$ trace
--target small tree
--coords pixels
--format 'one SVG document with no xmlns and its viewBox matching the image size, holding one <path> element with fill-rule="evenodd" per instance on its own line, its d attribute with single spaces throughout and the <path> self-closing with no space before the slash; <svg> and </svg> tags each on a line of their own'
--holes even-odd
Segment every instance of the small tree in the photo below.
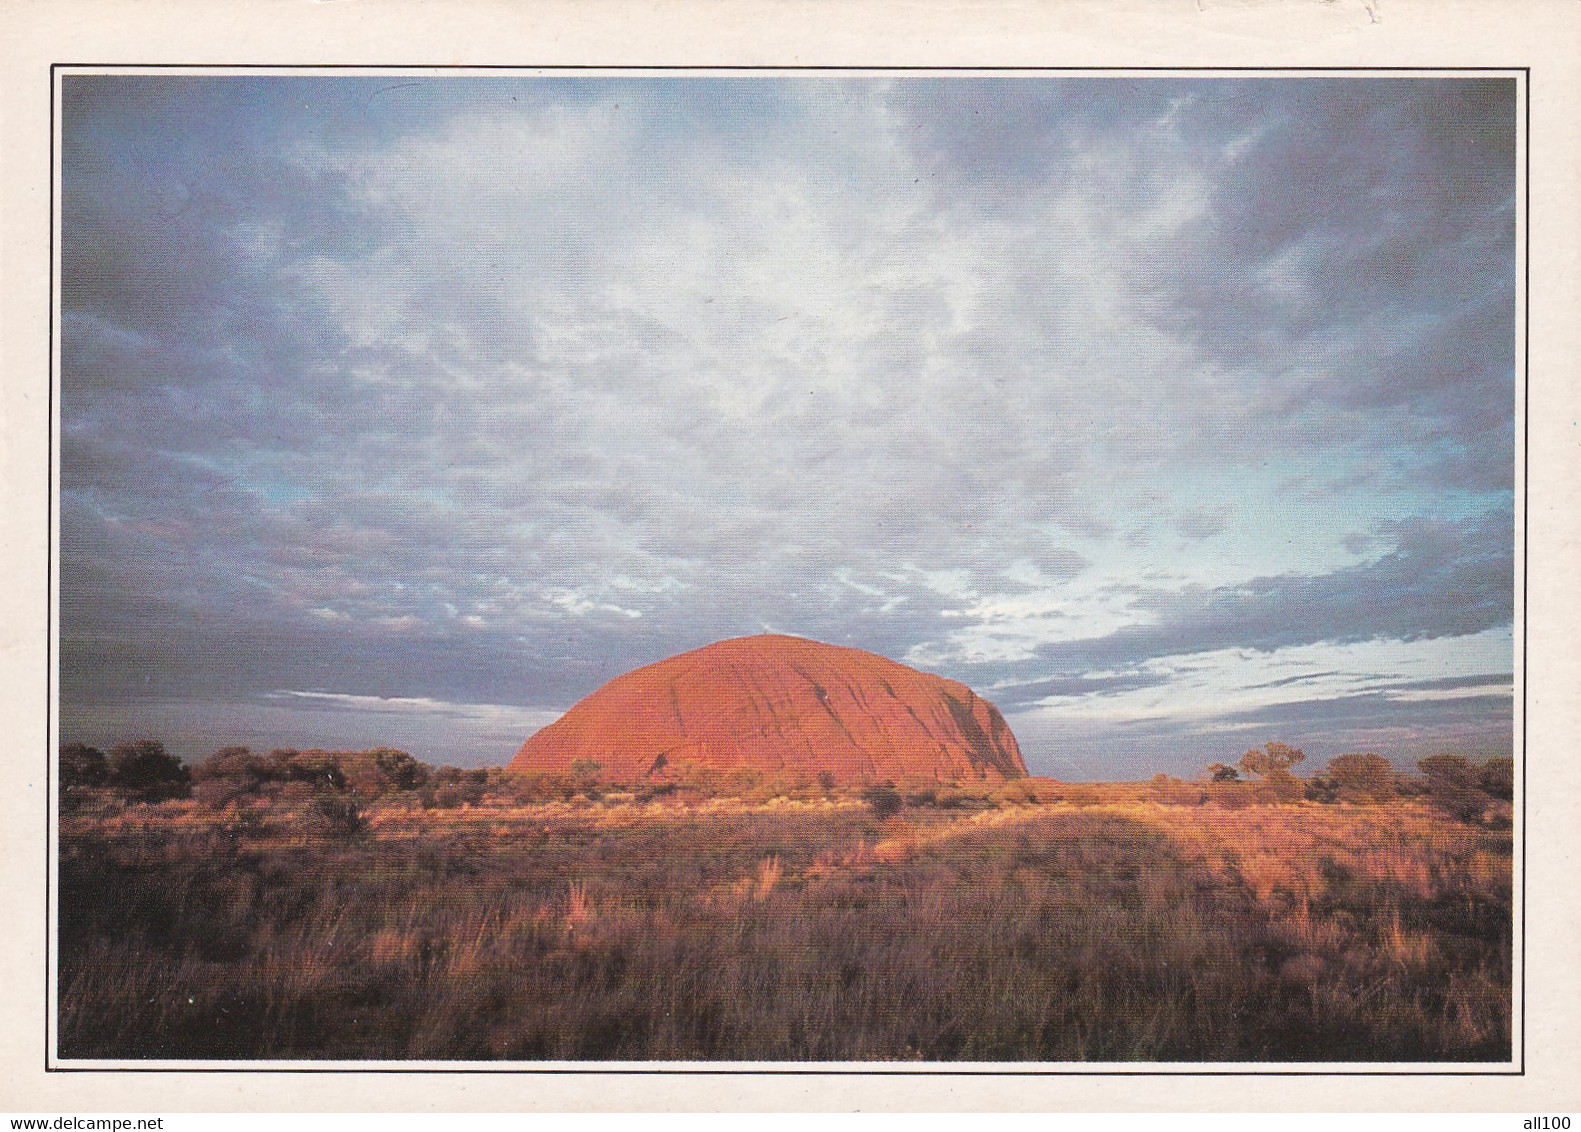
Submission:
<svg viewBox="0 0 1581 1132">
<path fill-rule="evenodd" d="M 1262 750 L 1250 749 L 1242 756 L 1239 765 L 1245 771 L 1259 775 L 1263 781 L 1263 785 L 1278 801 L 1294 801 L 1302 799 L 1305 792 L 1304 784 L 1291 773 L 1290 768 L 1304 760 L 1304 752 L 1277 741 L 1270 741 Z"/>
<path fill-rule="evenodd" d="M 151 739 L 137 742 L 120 744 L 113 749 L 109 758 L 108 784 L 134 800 L 156 802 L 172 798 L 187 797 L 190 793 L 191 776 L 186 766 L 177 758 L 167 753 L 160 742 Z"/>
<path fill-rule="evenodd" d="M 407 752 L 388 748 L 377 748 L 366 751 L 329 756 L 327 752 L 312 751 L 295 754 L 292 761 L 307 760 L 314 761 L 327 757 L 335 757 L 338 771 L 358 795 L 368 799 L 378 798 L 393 791 L 415 791 L 428 782 L 429 768 Z"/>
<path fill-rule="evenodd" d="M 408 752 L 381 747 L 372 752 L 374 761 L 392 787 L 398 790 L 414 790 L 425 784 L 428 778 L 428 768 Z"/>
<path fill-rule="evenodd" d="M 1475 767 L 1463 756 L 1448 753 L 1430 756 L 1419 761 L 1417 766 L 1428 778 L 1430 782 L 1440 782 L 1459 787 L 1475 787 L 1478 775 Z"/>
<path fill-rule="evenodd" d="M 1386 759 L 1374 753 L 1349 753 L 1333 758 L 1328 765 L 1328 773 L 1336 785 L 1338 800 L 1350 802 L 1384 802 L 1396 797 L 1393 768 Z"/>
<path fill-rule="evenodd" d="M 1451 754 L 1438 754 L 1419 760 L 1418 767 L 1428 778 L 1429 793 L 1434 804 L 1452 816 L 1463 821 L 1473 821 L 1481 817 L 1488 806 L 1488 796 L 1480 789 L 1478 768 L 1462 756 Z"/>
<path fill-rule="evenodd" d="M 63 790 L 100 787 L 105 784 L 109 771 L 108 761 L 102 751 L 81 743 L 63 744 L 59 751 L 60 781 Z"/>
<path fill-rule="evenodd" d="M 1280 771 L 1288 773 L 1291 767 L 1301 762 L 1304 758 L 1304 752 L 1277 741 L 1273 741 L 1266 744 L 1262 750 L 1254 749 L 1248 750 L 1242 757 L 1239 764 L 1241 769 L 1268 779 Z"/>
<path fill-rule="evenodd" d="M 483 769 L 468 770 L 444 764 L 434 770 L 427 784 L 418 791 L 422 805 L 426 808 L 436 807 L 446 809 L 479 802 L 483 798 L 488 786 L 488 771 Z"/>
<path fill-rule="evenodd" d="M 1323 804 L 1331 804 L 1339 800 L 1340 788 L 1338 783 L 1331 774 L 1321 774 L 1312 776 L 1305 781 L 1304 796 L 1306 800 Z"/>
<path fill-rule="evenodd" d="M 260 791 L 263 784 L 278 777 L 275 760 L 252 753 L 245 745 L 222 748 L 195 765 L 191 772 L 196 797 L 203 804 L 217 809 Z"/>
<path fill-rule="evenodd" d="M 307 783 L 316 789 L 343 791 L 349 784 L 337 754 L 318 750 L 310 750 L 303 752 L 291 752 L 287 757 L 277 760 L 277 777 L 289 782 Z M 421 766 L 412 760 L 414 765 Z"/>
<path fill-rule="evenodd" d="M 1493 757 L 1488 760 L 1479 773 L 1479 785 L 1484 792 L 1495 798 L 1507 801 L 1513 800 L 1514 780 L 1514 768 L 1513 759 L 1509 757 Z"/>
<path fill-rule="evenodd" d="M 1236 767 L 1220 762 L 1216 762 L 1209 765 L 1207 769 L 1213 782 L 1233 782 L 1240 780 L 1240 774 Z"/>
</svg>

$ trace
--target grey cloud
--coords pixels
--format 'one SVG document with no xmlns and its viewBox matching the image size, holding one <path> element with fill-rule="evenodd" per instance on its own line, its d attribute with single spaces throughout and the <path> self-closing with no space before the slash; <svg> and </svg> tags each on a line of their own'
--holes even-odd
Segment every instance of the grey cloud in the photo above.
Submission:
<svg viewBox="0 0 1581 1132">
<path fill-rule="evenodd" d="M 1318 671 L 1255 684 L 1250 687 L 1257 689 L 1263 689 L 1287 687 L 1316 682 L 1339 675 L 1338 671 Z"/>
<path fill-rule="evenodd" d="M 1220 533 L 1225 529 L 1228 516 L 1228 508 L 1207 509 L 1195 508 L 1176 516 L 1175 526 L 1181 535 L 1189 539 L 1204 539 Z"/>
<path fill-rule="evenodd" d="M 1254 724 L 1269 735 L 1276 731 L 1299 737 L 1302 731 L 1317 732 L 1323 744 L 1307 751 L 1308 756 L 1343 753 L 1332 748 L 1383 747 L 1379 753 L 1393 754 L 1402 749 L 1406 757 L 1419 757 L 1442 745 L 1455 746 L 1470 736 L 1473 752 L 1483 757 L 1510 753 L 1512 702 L 1508 695 L 1470 696 L 1429 703 L 1405 704 L 1381 694 L 1363 694 L 1327 700 L 1303 701 L 1226 715 L 1222 721 L 1226 725 Z M 1311 741 L 1297 738 L 1297 746 Z"/>
<path fill-rule="evenodd" d="M 1117 693 L 1165 685 L 1170 677 L 1164 672 L 1131 671 L 1114 675 L 1058 677 L 994 688 L 988 693 L 997 705 L 1007 711 L 1016 706 L 1034 704 L 1050 700 Z"/>
<path fill-rule="evenodd" d="M 1316 576 L 1297 575 L 1260 577 L 1238 585 L 1147 595 L 1139 604 L 1155 621 L 1131 626 L 1099 639 L 1043 647 L 1041 656 L 1068 671 L 1227 648 L 1266 650 L 1319 642 L 1348 643 L 1372 640 L 1416 641 L 1469 634 L 1510 624 L 1513 614 L 1513 573 L 1511 516 L 1502 509 L 1474 519 L 1455 521 L 1414 520 L 1396 525 L 1394 550 L 1374 561 Z"/>
<path fill-rule="evenodd" d="M 634 664 L 766 625 L 902 657 L 956 629 L 945 598 L 905 570 L 959 571 L 983 593 L 1010 591 L 1006 566 L 1031 561 L 1050 579 L 1076 577 L 1090 560 L 1070 544 L 1169 522 L 1168 478 L 1175 467 L 1245 470 L 1290 456 L 1446 499 L 1508 490 L 1513 446 L 1504 137 L 1498 89 L 1334 83 L 579 81 L 206 80 L 68 79 L 63 162 L 62 653 L 64 690 L 81 703 L 169 692 L 237 698 L 279 688 L 560 706 Z M 1081 671 L 1207 647 L 1460 632 L 1508 620 L 1509 531 L 1448 525 L 1401 528 L 1393 555 L 1325 578 L 1291 575 L 1145 598 L 1157 622 L 991 671 L 1055 695 Z M 1168 223 L 1173 188 L 1209 181 L 1208 210 Z M 1246 280 L 1290 254 L 1290 294 L 1251 294 Z M 1221 518 L 1189 506 L 1173 520 L 1188 539 L 1210 546 Z M 1113 500 L 1152 493 L 1152 510 L 1117 516 Z"/>
<path fill-rule="evenodd" d="M 1512 754 L 1511 697 L 1500 695 L 1404 704 L 1382 695 L 1368 694 L 1302 701 L 1227 713 L 1200 720 L 1154 719 L 1098 723 L 1014 712 L 1006 716 L 1032 772 L 1076 781 L 1145 778 L 1160 772 L 1201 780 L 1209 762 L 1233 761 L 1245 750 L 1275 740 L 1289 743 L 1306 753 L 1300 773 L 1314 773 L 1340 753 L 1368 751 L 1382 754 L 1402 769 L 1411 769 L 1419 758 L 1448 751 L 1480 760 Z"/>
<path fill-rule="evenodd" d="M 1470 687 L 1477 688 L 1511 684 L 1512 674 L 1508 672 L 1479 675 L 1444 677 L 1402 682 L 1389 683 L 1381 687 L 1385 691 L 1420 690 L 1434 691 L 1451 690 Z"/>
<path fill-rule="evenodd" d="M 927 88 L 927 99 L 899 94 L 959 199 L 1039 201 L 1055 190 L 1086 193 L 1117 233 L 1108 252 L 1118 254 L 1148 317 L 1195 351 L 1175 365 L 1184 391 L 1175 447 L 1149 435 L 1142 446 L 1179 458 L 1210 445 L 1252 463 L 1284 451 L 1329 451 L 1339 444 L 1389 455 L 1385 470 L 1396 488 L 1449 459 L 1460 482 L 1506 490 L 1514 443 L 1504 426 L 1514 401 L 1514 80 L 1248 80 L 1235 82 L 1123 80 L 1111 83 Z M 1136 212 L 1166 215 L 1199 180 L 1209 185 L 1204 207 L 1155 239 L 1126 224 Z M 1400 447 L 1401 430 L 1432 435 L 1426 455 Z M 1056 223 L 1046 228 L 1051 256 L 1070 245 Z M 1205 363 L 1219 373 L 1214 387 L 1190 372 Z M 1033 235 L 1024 253 L 1035 262 L 1041 249 Z M 989 175 L 964 180 L 961 171 L 986 169 Z"/>
</svg>

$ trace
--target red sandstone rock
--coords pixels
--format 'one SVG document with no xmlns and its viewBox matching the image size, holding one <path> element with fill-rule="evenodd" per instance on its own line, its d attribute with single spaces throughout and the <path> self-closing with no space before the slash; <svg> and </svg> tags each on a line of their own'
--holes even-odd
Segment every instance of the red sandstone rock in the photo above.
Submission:
<svg viewBox="0 0 1581 1132">
<path fill-rule="evenodd" d="M 652 664 L 616 678 L 574 705 L 565 715 L 527 740 L 509 765 L 509 770 L 565 772 L 578 760 L 596 760 L 607 778 L 627 782 L 664 774 L 686 763 L 723 770 L 746 766 L 769 774 L 830 772 L 839 783 L 923 778 L 939 781 L 1026 776 L 1026 770 L 1015 739 L 998 710 L 962 684 L 916 670 L 868 652 L 787 636 L 766 634 L 723 641 Z"/>
</svg>

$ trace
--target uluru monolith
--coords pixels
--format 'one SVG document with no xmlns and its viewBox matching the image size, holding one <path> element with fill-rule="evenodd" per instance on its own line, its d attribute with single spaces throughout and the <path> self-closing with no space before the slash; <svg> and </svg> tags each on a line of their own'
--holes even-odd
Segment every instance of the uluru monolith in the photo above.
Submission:
<svg viewBox="0 0 1581 1132">
<path fill-rule="evenodd" d="M 565 772 L 582 759 L 598 763 L 602 774 L 618 782 L 660 777 L 688 764 L 720 770 L 749 767 L 767 774 L 829 774 L 839 783 L 916 780 L 950 781 L 1023 777 L 1027 772 L 1015 738 L 996 707 L 960 683 L 920 671 L 866 651 L 777 634 L 765 634 L 722 641 L 631 671 L 602 686 L 525 742 L 507 768 L 515 772 Z"/>
</svg>

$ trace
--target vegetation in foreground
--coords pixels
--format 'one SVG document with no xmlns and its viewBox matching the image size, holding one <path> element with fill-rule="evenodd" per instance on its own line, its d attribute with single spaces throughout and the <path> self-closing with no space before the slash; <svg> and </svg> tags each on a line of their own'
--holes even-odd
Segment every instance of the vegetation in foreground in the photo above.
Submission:
<svg viewBox="0 0 1581 1132">
<path fill-rule="evenodd" d="M 1068 785 L 1033 779 L 999 786 L 732 781 L 684 767 L 673 781 L 626 790 L 599 781 L 596 765 L 559 780 L 429 768 L 400 752 L 220 752 L 189 771 L 151 743 L 111 751 L 63 750 L 59 901 L 59 1053 L 66 1058 L 603 1059 L 1049 1061 L 1478 1061 L 1510 1057 L 1511 857 L 1509 766 L 1438 756 L 1410 778 L 1360 755 L 1307 780 L 1290 773 L 1300 754 L 1276 743 L 1198 782 Z"/>
</svg>

